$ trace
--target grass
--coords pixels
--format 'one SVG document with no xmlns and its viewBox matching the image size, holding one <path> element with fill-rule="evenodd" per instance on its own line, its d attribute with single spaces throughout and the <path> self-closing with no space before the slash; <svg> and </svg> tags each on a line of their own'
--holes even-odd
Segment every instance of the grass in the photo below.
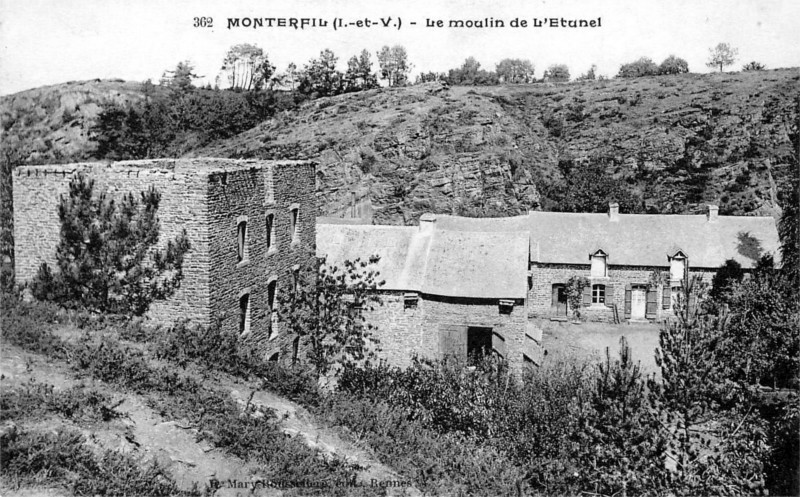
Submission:
<svg viewBox="0 0 800 497">
<path fill-rule="evenodd" d="M 154 461 L 143 466 L 141 461 L 128 455 L 109 450 L 93 451 L 81 433 L 71 430 L 60 430 L 52 433 L 24 430 L 8 431 L 0 449 L 0 464 L 3 468 L 3 480 L 15 488 L 22 486 L 57 486 L 65 488 L 74 495 L 159 495 L 198 496 L 202 494 L 197 490 L 181 491 L 175 481 L 166 469 Z"/>
<path fill-rule="evenodd" d="M 87 388 L 81 385 L 62 391 L 56 391 L 53 386 L 31 380 L 19 388 L 7 390 L 0 392 L 0 421 L 29 419 L 36 420 L 51 414 L 81 423 L 108 422 L 121 416 L 114 408 L 121 402 L 114 404 L 110 396 L 95 388 Z"/>
<path fill-rule="evenodd" d="M 186 418 L 199 430 L 199 436 L 232 455 L 260 465 L 267 478 L 300 481 L 311 481 L 332 486 L 336 481 L 353 481 L 359 468 L 335 456 L 324 456 L 317 450 L 310 448 L 299 438 L 286 436 L 279 427 L 273 411 L 249 405 L 242 409 L 225 390 L 206 386 L 184 372 L 176 364 L 153 365 L 143 351 L 127 346 L 108 336 L 94 337 L 86 334 L 75 343 L 67 342 L 56 336 L 50 326 L 35 317 L 48 314 L 32 312 L 37 305 L 22 304 L 18 307 L 4 307 L 2 338 L 26 350 L 67 360 L 77 372 L 105 382 L 125 391 L 146 396 L 149 404 L 165 417 L 172 419 Z M 65 451 L 76 455 L 80 444 L 74 437 L 45 440 L 53 453 L 35 456 L 44 458 L 42 474 L 49 475 L 45 480 L 61 482 L 61 468 L 68 472 L 74 472 L 59 454 Z M 13 407 L 14 420 L 30 417 L 35 409 L 33 399 L 53 396 L 46 387 L 33 387 L 26 392 L 10 394 L 2 400 Z M 20 483 L 31 483 L 39 480 L 27 478 L 30 472 L 24 468 L 18 470 Z M 25 446 L 9 453 L 12 458 L 25 458 L 30 451 Z M 304 493 L 329 493 L 329 488 L 303 488 Z M 334 489 L 339 495 L 363 490 L 344 487 Z M 54 412 L 65 412 L 62 408 L 56 407 Z M 97 473 L 96 480 L 102 479 L 102 473 Z M 31 440 L 38 440 L 34 433 Z"/>
</svg>

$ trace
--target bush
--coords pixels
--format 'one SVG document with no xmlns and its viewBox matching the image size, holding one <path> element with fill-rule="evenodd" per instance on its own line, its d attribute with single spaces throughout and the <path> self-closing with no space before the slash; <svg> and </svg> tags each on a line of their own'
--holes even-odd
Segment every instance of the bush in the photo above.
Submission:
<svg viewBox="0 0 800 497">
<path fill-rule="evenodd" d="M 751 61 L 743 66 L 742 69 L 744 71 L 762 71 L 766 69 L 765 65 L 759 62 L 755 61 Z"/>
<path fill-rule="evenodd" d="M 87 440 L 79 432 L 62 430 L 44 433 L 26 430 L 12 431 L 0 446 L 0 464 L 3 468 L 3 479 L 16 484 L 31 485 L 64 486 L 75 495 L 201 495 L 198 491 L 183 492 L 179 490 L 169 471 L 154 461 L 144 468 L 140 468 L 140 462 L 129 455 L 106 449 L 97 454 L 87 445 Z"/>
<path fill-rule="evenodd" d="M 659 68 L 649 57 L 642 57 L 634 62 L 623 64 L 618 72 L 617 77 L 626 78 L 634 78 L 657 75 L 659 74 Z"/>
<path fill-rule="evenodd" d="M 658 74 L 665 75 L 688 73 L 689 71 L 687 60 L 671 55 L 660 64 L 658 70 Z"/>
<path fill-rule="evenodd" d="M 35 419 L 50 413 L 54 413 L 69 419 L 85 422 L 109 421 L 121 416 L 114 408 L 110 396 L 96 389 L 88 389 L 81 385 L 62 391 L 55 391 L 53 386 L 31 380 L 28 384 L 16 389 L 3 391 L 0 395 L 0 421 L 27 419 Z"/>
</svg>

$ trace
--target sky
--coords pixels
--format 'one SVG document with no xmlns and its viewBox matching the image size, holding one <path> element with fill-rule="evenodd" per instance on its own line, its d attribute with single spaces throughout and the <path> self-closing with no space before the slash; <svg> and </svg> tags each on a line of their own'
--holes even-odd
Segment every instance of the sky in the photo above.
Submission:
<svg viewBox="0 0 800 497">
<path fill-rule="evenodd" d="M 771 68 L 800 66 L 800 1 L 796 0 L 559 0 L 506 1 L 492 0 L 390 0 L 335 1 L 331 0 L 168 0 L 0 0 L 0 96 L 31 88 L 74 80 L 117 78 L 135 81 L 158 80 L 165 70 L 173 68 L 179 61 L 190 60 L 202 82 L 214 83 L 227 50 L 235 44 L 250 43 L 262 47 L 280 72 L 292 61 L 300 67 L 327 47 L 335 52 L 344 71 L 347 59 L 367 48 L 373 55 L 384 45 L 404 45 L 413 66 L 412 77 L 422 71 L 443 71 L 461 65 L 467 57 L 473 56 L 489 71 L 503 58 L 520 58 L 532 60 L 538 78 L 551 63 L 567 64 L 574 78 L 596 64 L 598 75 L 615 76 L 621 64 L 647 55 L 658 63 L 672 53 L 688 61 L 691 72 L 710 72 L 706 65 L 711 47 L 723 41 L 738 49 L 739 57 L 732 70 L 753 59 Z M 318 18 L 329 22 L 327 27 L 296 29 L 288 27 L 228 28 L 228 18 L 281 18 Z M 533 28 L 533 19 L 553 18 L 601 20 L 601 28 Z M 504 28 L 475 28 L 427 27 L 428 21 L 481 20 L 488 18 L 506 21 Z M 331 28 L 334 17 L 346 21 L 391 19 L 389 26 Z M 213 18 L 212 27 L 194 27 L 195 17 Z M 529 27 L 512 28 L 509 23 L 515 18 L 528 21 Z"/>
</svg>

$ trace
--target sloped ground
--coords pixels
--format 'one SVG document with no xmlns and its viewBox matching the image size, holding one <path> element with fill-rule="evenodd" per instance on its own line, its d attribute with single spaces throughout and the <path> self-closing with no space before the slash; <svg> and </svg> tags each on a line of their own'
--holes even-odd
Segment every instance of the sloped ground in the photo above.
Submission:
<svg viewBox="0 0 800 497">
<path fill-rule="evenodd" d="M 30 353 L 3 341 L 0 359 L 0 389 L 19 389 L 33 381 L 52 385 L 58 392 L 74 387 L 97 388 L 113 397 L 116 411 L 122 415 L 119 419 L 101 423 L 77 426 L 69 420 L 52 418 L 24 424 L 20 427 L 52 430 L 59 426 L 77 427 L 96 447 L 129 453 L 141 459 L 142 465 L 154 459 L 169 469 L 181 489 L 189 490 L 195 486 L 202 490 L 213 478 L 222 482 L 222 486 L 210 492 L 214 495 L 235 495 L 238 490 L 227 485 L 229 480 L 241 482 L 262 481 L 263 468 L 229 455 L 205 442 L 198 442 L 197 430 L 183 421 L 166 419 L 149 406 L 145 398 L 127 393 L 122 394 L 101 382 L 85 378 L 77 378 L 74 372 L 67 364 L 49 360 L 42 356 Z M 322 454 L 341 457 L 362 467 L 357 480 L 368 487 L 372 481 L 403 480 L 397 473 L 377 461 L 366 451 L 342 439 L 332 430 L 318 425 L 311 414 L 293 402 L 271 393 L 259 390 L 256 382 L 247 382 L 219 374 L 215 380 L 207 380 L 207 385 L 225 389 L 242 404 L 248 403 L 274 410 L 280 422 L 281 429 L 288 435 L 302 437 L 310 447 L 318 449 Z M 61 489 L 37 488 L 3 488 L 3 495 L 65 495 Z M 256 495 L 282 495 L 281 490 L 258 488 Z M 62 338 L 77 337 L 75 330 L 63 330 Z M 419 494 L 413 489 L 406 489 L 405 495 Z"/>
<path fill-rule="evenodd" d="M 701 212 L 705 203 L 718 203 L 721 214 L 777 214 L 777 195 L 794 159 L 791 136 L 797 130 L 799 70 L 795 68 L 737 73 L 695 74 L 567 83 L 479 87 L 448 87 L 437 82 L 402 88 L 384 88 L 314 100 L 279 115 L 242 134 L 189 152 L 191 156 L 251 157 L 312 159 L 319 162 L 317 186 L 321 214 L 339 216 L 350 211 L 354 192 L 359 209 L 374 212 L 376 223 L 412 225 L 423 211 L 485 217 L 515 215 L 536 207 L 552 211 L 565 178 L 558 162 L 565 160 L 602 161 L 607 171 L 643 200 L 639 210 L 662 213 Z M 95 148 L 88 136 L 102 101 L 127 102 L 143 98 L 140 83 L 94 80 L 39 88 L 0 98 L 4 142 L 20 144 L 26 161 L 44 163 L 88 158 Z"/>
<path fill-rule="evenodd" d="M 334 216 L 346 214 L 354 190 L 359 204 L 373 206 L 377 223 L 410 224 L 423 212 L 450 213 L 484 217 L 521 214 L 532 208 L 556 208 L 554 193 L 565 184 L 559 160 L 602 161 L 608 174 L 619 179 L 628 189 L 642 198 L 641 210 L 662 213 L 702 212 L 705 203 L 718 203 L 721 214 L 776 214 L 777 192 L 790 171 L 793 158 L 791 135 L 796 127 L 800 74 L 796 68 L 761 72 L 698 75 L 694 74 L 560 84 L 540 84 L 488 87 L 449 87 L 434 83 L 398 89 L 381 89 L 312 101 L 295 112 L 284 114 L 236 137 L 190 153 L 195 156 L 307 158 L 319 161 L 318 187 L 321 213 Z"/>
<path fill-rule="evenodd" d="M 88 158 L 94 150 L 89 131 L 95 123 L 103 103 L 108 102 L 123 104 L 142 100 L 141 83 L 118 80 L 90 80 L 71 82 L 28 90 L 0 98 L 0 119 L 2 123 L 3 137 L 6 146 L 18 145 L 28 161 L 35 163 L 59 163 L 65 160 L 74 161 Z"/>
</svg>

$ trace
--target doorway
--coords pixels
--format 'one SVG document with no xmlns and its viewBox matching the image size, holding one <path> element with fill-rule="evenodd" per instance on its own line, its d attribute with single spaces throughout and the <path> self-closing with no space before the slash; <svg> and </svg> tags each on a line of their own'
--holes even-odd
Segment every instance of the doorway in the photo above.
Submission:
<svg viewBox="0 0 800 497">
<path fill-rule="evenodd" d="M 467 332 L 467 352 L 469 357 L 488 355 L 492 353 L 492 328 L 488 327 L 468 327 Z"/>
<path fill-rule="evenodd" d="M 638 320 L 644 320 L 646 312 L 646 288 L 643 286 L 633 286 L 631 293 L 631 319 Z"/>
<path fill-rule="evenodd" d="M 552 287 L 552 293 L 551 310 L 554 316 L 567 318 L 567 296 L 564 284 L 554 284 Z"/>
</svg>

